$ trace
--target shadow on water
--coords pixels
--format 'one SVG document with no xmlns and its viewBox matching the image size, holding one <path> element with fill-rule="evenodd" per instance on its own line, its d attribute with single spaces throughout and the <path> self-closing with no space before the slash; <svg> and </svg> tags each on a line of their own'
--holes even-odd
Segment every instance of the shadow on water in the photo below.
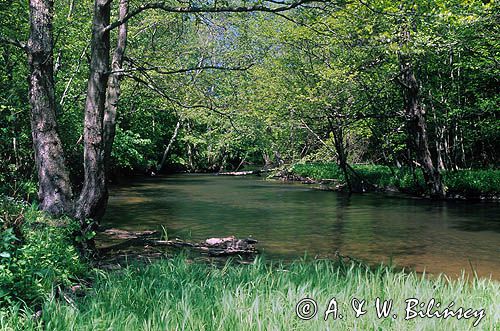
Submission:
<svg viewBox="0 0 500 331">
<path fill-rule="evenodd" d="M 443 272 L 453 276 L 460 274 L 462 270 L 471 271 L 471 265 L 480 276 L 492 276 L 500 280 L 500 203 L 439 202 L 374 194 L 352 195 L 315 190 L 311 185 L 266 181 L 258 177 L 228 177 L 209 175 L 176 175 L 166 177 L 137 180 L 112 188 L 108 210 L 102 225 L 129 230 L 139 230 L 167 228 L 169 236 L 197 241 L 212 237 L 234 235 L 238 237 L 252 236 L 260 241 L 258 245 L 270 258 L 290 260 L 307 255 L 312 256 L 333 257 L 336 251 L 375 264 L 391 261 L 397 265 L 434 273 Z"/>
</svg>

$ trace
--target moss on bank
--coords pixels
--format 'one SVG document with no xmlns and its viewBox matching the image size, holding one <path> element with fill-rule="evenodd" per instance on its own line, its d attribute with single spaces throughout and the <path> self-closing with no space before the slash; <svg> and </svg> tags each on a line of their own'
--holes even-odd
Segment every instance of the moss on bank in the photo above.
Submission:
<svg viewBox="0 0 500 331">
<path fill-rule="evenodd" d="M 450 197 L 460 196 L 469 198 L 490 197 L 498 196 L 500 193 L 500 170 L 488 169 L 490 170 L 468 170 L 446 171 L 442 173 L 445 186 Z M 417 171 L 414 175 L 408 168 L 391 168 L 387 166 L 377 165 L 352 165 L 353 169 L 366 181 L 380 188 L 395 188 L 403 192 L 417 194 L 422 194 L 425 190 L 425 183 L 421 171 Z M 291 168 L 291 172 L 295 175 L 302 177 L 306 177 L 318 180 L 332 179 L 337 180 L 341 183 L 345 183 L 345 177 L 338 165 L 334 163 L 310 163 L 308 164 L 296 164 Z"/>
</svg>

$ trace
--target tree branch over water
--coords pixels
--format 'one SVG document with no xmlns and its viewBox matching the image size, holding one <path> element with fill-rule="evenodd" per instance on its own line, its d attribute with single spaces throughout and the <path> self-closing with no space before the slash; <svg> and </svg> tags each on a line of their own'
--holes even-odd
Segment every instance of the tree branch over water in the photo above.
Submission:
<svg viewBox="0 0 500 331">
<path fill-rule="evenodd" d="M 234 13 L 257 12 L 279 13 L 303 6 L 303 5 L 319 3 L 327 4 L 332 1 L 327 0 L 301 0 L 289 3 L 276 1 L 264 1 L 272 5 L 279 5 L 277 6 L 254 5 L 252 6 L 224 6 L 220 7 L 215 4 L 214 6 L 202 6 L 198 7 L 193 5 L 176 7 L 163 2 L 150 3 L 144 4 L 133 10 L 125 17 L 112 23 L 105 27 L 103 31 L 106 32 L 111 30 L 125 23 L 130 19 L 147 10 L 152 9 L 156 9 L 172 13 Z"/>
<path fill-rule="evenodd" d="M 251 68 L 254 64 L 253 63 L 243 67 L 228 67 L 212 65 L 197 66 L 188 68 L 172 69 L 166 70 L 162 70 L 166 67 L 160 66 L 151 66 L 147 67 L 137 66 L 131 68 L 118 70 L 116 71 L 112 71 L 109 73 L 122 73 L 138 71 L 141 72 L 153 71 L 160 74 L 177 74 L 189 72 L 194 71 L 212 69 L 216 70 L 237 71 L 245 71 Z"/>
<path fill-rule="evenodd" d="M 139 83 L 142 84 L 158 94 L 173 104 L 179 107 L 187 109 L 203 109 L 211 111 L 219 115 L 226 117 L 230 121 L 231 125 L 235 130 L 239 132 L 235 125 L 231 116 L 227 113 L 220 111 L 212 104 L 185 104 L 178 100 L 165 93 L 161 88 L 157 86 L 153 79 L 149 75 L 145 74 L 147 81 L 145 79 L 129 74 L 124 75 L 130 78 Z M 213 102 L 210 98 L 211 103 Z"/>
</svg>

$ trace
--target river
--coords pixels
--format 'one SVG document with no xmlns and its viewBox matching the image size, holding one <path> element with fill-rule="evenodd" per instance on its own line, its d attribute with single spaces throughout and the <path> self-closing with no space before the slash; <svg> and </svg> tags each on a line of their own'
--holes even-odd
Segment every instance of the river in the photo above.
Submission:
<svg viewBox="0 0 500 331">
<path fill-rule="evenodd" d="M 108 208 L 102 226 L 129 230 L 161 229 L 161 225 L 167 228 L 169 237 L 198 241 L 208 238 L 234 235 L 238 237 L 253 237 L 259 241 L 258 248 L 270 259 L 292 260 L 306 256 L 331 257 L 337 252 L 361 259 L 371 264 L 390 263 L 420 272 L 443 273 L 453 277 L 459 276 L 463 271 L 470 275 L 473 269 L 479 276 L 500 279 L 500 202 L 436 202 L 397 195 L 374 194 L 357 194 L 349 197 L 345 194 L 318 190 L 310 185 L 265 180 L 257 176 L 233 177 L 194 174 L 138 179 L 111 188 Z"/>
</svg>

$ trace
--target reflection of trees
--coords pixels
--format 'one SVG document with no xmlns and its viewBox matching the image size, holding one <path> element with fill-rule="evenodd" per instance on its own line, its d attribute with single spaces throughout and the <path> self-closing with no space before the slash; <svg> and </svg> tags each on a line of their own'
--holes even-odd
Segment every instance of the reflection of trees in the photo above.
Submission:
<svg viewBox="0 0 500 331">
<path fill-rule="evenodd" d="M 345 213 L 351 204 L 351 195 L 339 193 L 335 195 L 336 199 L 337 206 L 335 210 L 335 215 L 334 222 L 332 225 L 332 254 L 338 251 L 342 253 L 343 248 L 344 244 L 345 228 Z"/>
</svg>

